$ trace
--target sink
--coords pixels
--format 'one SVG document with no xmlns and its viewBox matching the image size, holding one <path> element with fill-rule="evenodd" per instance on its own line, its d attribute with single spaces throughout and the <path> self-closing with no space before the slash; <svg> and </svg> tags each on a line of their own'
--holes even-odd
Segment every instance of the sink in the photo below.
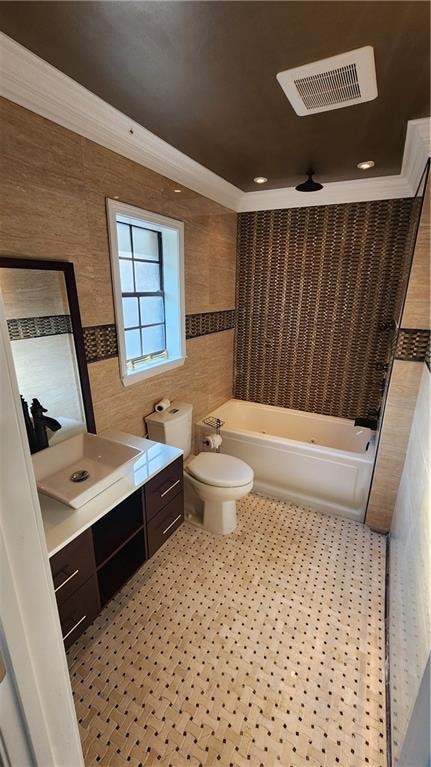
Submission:
<svg viewBox="0 0 431 767">
<path fill-rule="evenodd" d="M 143 452 L 139 449 L 88 433 L 81 433 L 56 445 L 47 448 L 33 455 L 32 459 L 36 482 L 39 491 L 74 508 L 79 508 L 125 475 L 130 467 Z"/>
</svg>

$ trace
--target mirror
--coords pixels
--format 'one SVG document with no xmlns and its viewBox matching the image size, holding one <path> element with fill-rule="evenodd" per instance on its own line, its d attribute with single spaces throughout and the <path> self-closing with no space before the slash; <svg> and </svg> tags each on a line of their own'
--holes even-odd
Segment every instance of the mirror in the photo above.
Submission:
<svg viewBox="0 0 431 767">
<path fill-rule="evenodd" d="M 95 427 L 73 267 L 71 263 L 9 258 L 0 257 L 0 286 L 19 389 L 22 399 L 31 452 L 36 452 L 85 431 L 95 432 Z"/>
</svg>

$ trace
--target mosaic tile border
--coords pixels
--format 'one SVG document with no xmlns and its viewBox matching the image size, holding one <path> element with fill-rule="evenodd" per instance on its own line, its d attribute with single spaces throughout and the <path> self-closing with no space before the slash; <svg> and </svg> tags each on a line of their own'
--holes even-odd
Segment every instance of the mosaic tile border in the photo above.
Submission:
<svg viewBox="0 0 431 767">
<path fill-rule="evenodd" d="M 72 333 L 71 315 L 49 315 L 47 316 L 40 316 L 12 319 L 7 320 L 8 329 L 10 340 L 13 341 L 49 336 Z"/>
<path fill-rule="evenodd" d="M 96 326 L 87 326 L 83 328 L 84 342 L 87 364 L 118 356 L 118 346 L 117 333 L 115 323 Z M 235 309 L 210 312 L 198 313 L 186 315 L 185 321 L 186 329 L 186 339 L 189 339 L 235 328 Z"/>
<path fill-rule="evenodd" d="M 229 310 L 225 310 L 210 312 L 198 313 L 186 315 L 186 339 L 202 336 L 231 329 L 235 327 L 235 308 Z"/>
<path fill-rule="evenodd" d="M 116 327 L 114 323 L 96 326 L 87 326 L 83 328 L 84 347 L 87 363 L 100 361 L 118 356 L 118 348 Z"/>
<path fill-rule="evenodd" d="M 430 334 L 430 330 L 424 329 L 419 329 L 401 328 L 398 334 L 395 351 L 395 358 L 398 360 L 408 361 L 425 362 L 429 356 Z"/>
</svg>

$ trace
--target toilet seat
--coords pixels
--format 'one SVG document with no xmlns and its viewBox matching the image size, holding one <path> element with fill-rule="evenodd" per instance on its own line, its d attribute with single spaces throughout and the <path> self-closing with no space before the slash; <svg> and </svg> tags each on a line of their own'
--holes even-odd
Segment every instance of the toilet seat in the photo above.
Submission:
<svg viewBox="0 0 431 767">
<path fill-rule="evenodd" d="M 191 476 L 204 484 L 222 488 L 237 487 L 245 486 L 253 481 L 254 474 L 252 469 L 243 461 L 233 456 L 217 453 L 203 452 L 199 454 L 188 463 L 186 469 Z"/>
</svg>

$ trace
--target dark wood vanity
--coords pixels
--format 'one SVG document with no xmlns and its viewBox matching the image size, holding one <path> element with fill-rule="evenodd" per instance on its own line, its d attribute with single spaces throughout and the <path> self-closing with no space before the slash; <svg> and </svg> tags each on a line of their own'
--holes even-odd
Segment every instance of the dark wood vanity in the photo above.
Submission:
<svg viewBox="0 0 431 767">
<path fill-rule="evenodd" d="M 39 497 L 47 547 L 65 648 L 69 647 L 92 622 L 103 607 L 145 561 L 151 557 L 184 521 L 183 463 L 181 451 L 176 448 L 120 432 L 109 432 L 102 436 L 139 449 L 141 456 L 126 475 L 89 501 L 76 509 L 41 492 Z M 76 387 L 75 372 L 71 384 L 82 407 L 82 431 L 96 433 L 96 429 L 89 378 L 86 354 L 73 266 L 72 262 L 8 257 L 1 256 L 0 268 L 9 272 L 9 292 L 12 296 L 19 289 L 28 301 L 28 286 L 35 286 L 38 297 L 55 288 L 56 299 L 51 304 L 59 314 L 52 314 L 42 311 L 41 317 L 34 315 L 34 299 L 22 307 L 21 320 L 11 313 L 10 341 L 43 337 L 37 320 L 44 319 L 48 324 L 48 335 L 73 335 L 71 364 L 75 363 L 81 387 Z M 37 388 L 30 394 L 29 402 L 39 394 Z M 48 414 L 60 418 L 64 413 L 56 411 Z M 43 448 L 49 449 L 46 432 Z M 54 358 L 54 373 L 58 368 L 58 360 Z M 36 382 L 42 389 L 47 383 Z M 31 453 L 34 446 L 29 438 Z"/>
<path fill-rule="evenodd" d="M 65 647 L 69 648 L 82 632 L 91 624 L 102 608 L 147 559 L 153 556 L 184 520 L 183 462 L 181 457 L 176 459 L 50 558 L 50 564 Z"/>
</svg>

